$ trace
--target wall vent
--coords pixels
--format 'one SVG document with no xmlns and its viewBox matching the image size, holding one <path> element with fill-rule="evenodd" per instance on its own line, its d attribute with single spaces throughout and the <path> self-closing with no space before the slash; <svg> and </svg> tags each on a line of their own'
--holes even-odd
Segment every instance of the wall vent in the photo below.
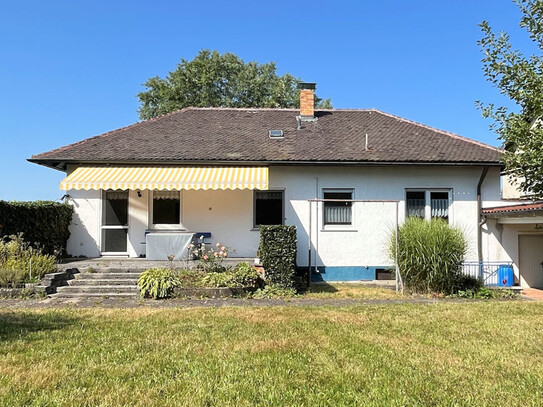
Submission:
<svg viewBox="0 0 543 407">
<path fill-rule="evenodd" d="M 269 130 L 269 137 L 272 139 L 283 139 L 284 137 L 283 131 L 281 130 Z"/>
</svg>

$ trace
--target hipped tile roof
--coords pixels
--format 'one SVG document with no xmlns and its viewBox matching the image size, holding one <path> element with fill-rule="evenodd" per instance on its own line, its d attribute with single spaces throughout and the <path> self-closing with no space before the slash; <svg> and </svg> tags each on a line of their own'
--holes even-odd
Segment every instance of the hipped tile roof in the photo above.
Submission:
<svg viewBox="0 0 543 407">
<path fill-rule="evenodd" d="M 534 212 L 538 212 L 543 211 L 543 202 L 534 202 L 536 203 L 520 204 L 510 205 L 498 207 L 488 208 L 483 208 L 482 213 L 486 215 L 505 214 L 523 214 Z"/>
<path fill-rule="evenodd" d="M 63 147 L 33 156 L 30 161 L 52 166 L 70 163 L 81 163 L 166 162 L 170 163 L 199 162 L 311 163 L 341 162 L 348 163 L 422 163 L 500 165 L 500 149 L 376 110 L 322 110 L 314 112 L 317 120 L 301 122 L 301 129 L 297 129 L 297 109 L 186 108 L 163 116 L 122 128 Z M 269 139 L 269 130 L 283 130 L 284 139 Z M 368 150 L 364 147 L 368 134 Z"/>
</svg>

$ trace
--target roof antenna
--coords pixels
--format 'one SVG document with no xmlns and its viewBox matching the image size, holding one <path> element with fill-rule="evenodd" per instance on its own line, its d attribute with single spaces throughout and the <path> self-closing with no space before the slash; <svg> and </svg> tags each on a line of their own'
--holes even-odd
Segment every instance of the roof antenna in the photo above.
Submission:
<svg viewBox="0 0 543 407">
<path fill-rule="evenodd" d="M 366 132 L 365 137 L 365 151 L 368 151 L 368 135 Z"/>
</svg>

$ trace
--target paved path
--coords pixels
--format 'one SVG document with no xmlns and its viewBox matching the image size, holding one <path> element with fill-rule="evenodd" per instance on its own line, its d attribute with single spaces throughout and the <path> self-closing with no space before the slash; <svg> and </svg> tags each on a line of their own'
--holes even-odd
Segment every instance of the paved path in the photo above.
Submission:
<svg viewBox="0 0 543 407">
<path fill-rule="evenodd" d="M 474 300 L 441 298 L 407 297 L 398 299 L 319 299 L 295 298 L 286 300 L 280 299 L 244 299 L 236 298 L 214 299 L 185 299 L 151 300 L 112 298 L 84 298 L 80 299 L 72 298 L 49 298 L 41 300 L 33 299 L 0 299 L 0 308 L 25 308 L 29 309 L 52 308 L 136 308 L 140 307 L 159 308 L 184 308 L 207 307 L 240 306 L 329 306 L 342 307 L 362 305 L 422 304 L 431 304 L 448 302 L 453 303 L 480 301 L 485 300 Z M 519 296 L 520 300 L 526 299 Z"/>
<path fill-rule="evenodd" d="M 522 296 L 528 299 L 539 301 L 543 301 L 543 290 L 539 289 L 529 288 L 523 289 Z"/>
</svg>

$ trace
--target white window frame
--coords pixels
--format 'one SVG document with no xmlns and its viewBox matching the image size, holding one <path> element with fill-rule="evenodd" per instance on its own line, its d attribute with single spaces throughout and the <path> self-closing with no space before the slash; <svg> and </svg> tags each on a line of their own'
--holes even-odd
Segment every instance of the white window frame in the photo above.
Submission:
<svg viewBox="0 0 543 407">
<path fill-rule="evenodd" d="M 128 191 L 127 206 L 127 225 L 105 225 L 104 222 L 106 198 L 106 193 L 111 190 L 101 190 L 100 202 L 99 219 L 99 223 L 100 227 L 99 232 L 99 244 L 100 254 L 103 256 L 129 256 L 129 234 L 131 218 L 130 213 L 130 194 Z M 104 236 L 104 230 L 111 230 L 113 229 L 123 229 L 127 231 L 126 236 L 126 246 L 127 250 L 123 252 L 108 252 L 103 250 Z"/>
<path fill-rule="evenodd" d="M 449 202 L 448 211 L 448 215 L 447 219 L 449 224 L 453 223 L 452 222 L 453 214 L 452 207 L 453 209 L 453 199 L 452 201 L 453 193 L 453 188 L 406 188 L 404 192 L 405 211 L 404 212 L 406 218 L 408 217 L 407 210 L 407 192 L 425 192 L 425 214 L 424 219 L 428 220 L 432 220 L 431 213 L 431 193 L 436 192 L 448 193 L 448 204 Z"/>
<path fill-rule="evenodd" d="M 149 228 L 153 230 L 184 230 L 183 225 L 183 210 L 182 212 L 183 207 L 182 202 L 183 204 L 183 195 L 182 191 L 176 191 L 179 192 L 179 224 L 154 224 L 153 214 L 154 198 L 154 193 L 159 191 L 151 190 L 148 197 L 149 201 L 148 205 L 149 209 L 149 213 L 148 215 L 149 221 Z"/>
<path fill-rule="evenodd" d="M 319 211 L 321 220 L 321 231 L 351 231 L 355 229 L 356 219 L 354 207 L 355 207 L 354 202 L 351 205 L 351 224 L 325 224 L 325 202 L 321 202 L 321 206 Z M 355 188 L 330 188 L 326 187 L 321 189 L 321 198 L 325 199 L 324 197 L 325 193 L 351 193 L 351 200 L 355 200 Z"/>
</svg>

